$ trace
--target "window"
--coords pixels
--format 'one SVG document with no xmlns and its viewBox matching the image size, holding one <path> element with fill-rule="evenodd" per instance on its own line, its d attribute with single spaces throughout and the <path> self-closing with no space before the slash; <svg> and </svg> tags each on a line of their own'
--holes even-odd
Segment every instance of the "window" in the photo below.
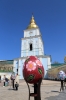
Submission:
<svg viewBox="0 0 66 100">
<path fill-rule="evenodd" d="M 32 51 L 33 47 L 32 49 L 32 44 L 30 44 L 30 51 Z"/>
</svg>

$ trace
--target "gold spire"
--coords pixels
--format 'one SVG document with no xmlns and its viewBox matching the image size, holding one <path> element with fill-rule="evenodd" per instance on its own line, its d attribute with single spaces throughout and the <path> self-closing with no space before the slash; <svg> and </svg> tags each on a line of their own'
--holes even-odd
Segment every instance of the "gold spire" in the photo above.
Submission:
<svg viewBox="0 0 66 100">
<path fill-rule="evenodd" d="M 27 29 L 38 28 L 38 25 L 37 27 L 36 23 L 34 19 L 34 16 L 32 14 L 32 17 L 30 21 L 30 23 L 27 28 Z"/>
</svg>

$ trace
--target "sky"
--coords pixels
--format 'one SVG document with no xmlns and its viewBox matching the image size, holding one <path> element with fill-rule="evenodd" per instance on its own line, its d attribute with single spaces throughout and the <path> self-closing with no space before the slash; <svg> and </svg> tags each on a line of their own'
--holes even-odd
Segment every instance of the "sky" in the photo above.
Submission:
<svg viewBox="0 0 66 100">
<path fill-rule="evenodd" d="M 25 30 L 29 23 L 33 13 L 37 26 L 38 25 L 42 35 L 42 38 L 44 42 L 44 53 L 47 55 L 51 55 L 52 61 L 52 63 L 56 61 L 63 63 L 64 61 L 64 57 L 66 54 L 66 0 L 0 0 L 0 60 L 13 60 L 11 59 L 17 58 L 21 56 L 21 38 L 25 37 L 24 36 L 24 34 L 23 30 Z"/>
</svg>

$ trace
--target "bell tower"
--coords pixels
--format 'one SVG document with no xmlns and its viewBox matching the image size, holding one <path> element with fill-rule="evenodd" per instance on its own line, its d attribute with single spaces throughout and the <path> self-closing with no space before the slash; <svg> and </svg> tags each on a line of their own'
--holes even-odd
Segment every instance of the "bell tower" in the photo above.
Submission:
<svg viewBox="0 0 66 100">
<path fill-rule="evenodd" d="M 33 14 L 30 21 L 30 22 L 26 29 L 24 31 L 24 36 L 25 37 L 21 38 L 21 56 L 18 58 L 14 59 L 14 67 L 13 72 L 14 70 L 15 74 L 18 68 L 18 73 L 20 77 L 20 79 L 23 79 L 23 73 L 22 73 L 24 62 L 28 56 L 36 56 L 42 63 L 44 67 L 45 73 L 44 77 L 47 78 L 48 77 L 47 70 L 51 68 L 51 56 L 49 55 L 44 55 L 44 44 L 42 38 L 41 32 L 38 26 L 35 21 Z"/>
<path fill-rule="evenodd" d="M 36 55 L 40 56 L 38 55 L 44 55 L 44 53 L 43 42 L 40 30 L 34 19 L 34 18 L 33 14 L 29 24 L 25 30 L 24 31 L 24 38 L 21 39 L 21 57 L 26 57 L 32 55 L 38 56 Z"/>
</svg>

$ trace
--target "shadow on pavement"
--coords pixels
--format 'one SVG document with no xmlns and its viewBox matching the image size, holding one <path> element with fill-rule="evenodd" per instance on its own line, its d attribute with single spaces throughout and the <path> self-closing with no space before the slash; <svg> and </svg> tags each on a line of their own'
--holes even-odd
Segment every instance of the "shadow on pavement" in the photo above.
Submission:
<svg viewBox="0 0 66 100">
<path fill-rule="evenodd" d="M 51 92 L 56 92 L 60 93 L 61 92 L 52 90 Z"/>
<path fill-rule="evenodd" d="M 50 91 L 53 92 L 58 92 L 60 93 L 56 96 L 53 96 L 47 97 L 44 99 L 51 100 L 66 100 L 66 90 L 61 92 L 57 91 Z"/>
<path fill-rule="evenodd" d="M 14 90 L 10 88 L 9 88 L 8 90 Z"/>
<path fill-rule="evenodd" d="M 51 96 L 49 97 L 44 98 L 47 100 L 58 100 L 58 96 Z M 59 100 L 61 100 L 60 98 Z"/>
<path fill-rule="evenodd" d="M 18 91 L 19 90 L 9 88 L 8 90 Z"/>
</svg>

